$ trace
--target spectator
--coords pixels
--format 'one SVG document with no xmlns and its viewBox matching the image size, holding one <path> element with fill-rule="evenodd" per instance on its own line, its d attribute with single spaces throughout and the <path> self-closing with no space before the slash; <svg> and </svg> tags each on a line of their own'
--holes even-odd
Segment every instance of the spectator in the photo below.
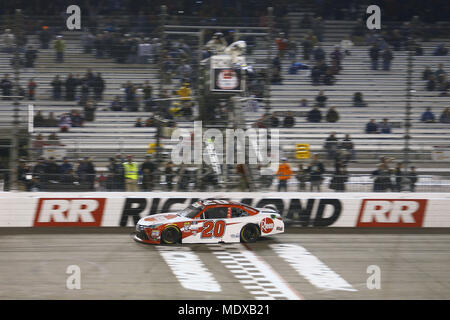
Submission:
<svg viewBox="0 0 450 320">
<path fill-rule="evenodd" d="M 60 80 L 59 75 L 56 75 L 51 83 L 53 95 L 53 99 L 56 100 L 60 100 L 62 95 L 62 88 L 63 82 Z"/>
<path fill-rule="evenodd" d="M 63 159 L 63 163 L 60 166 L 60 171 L 63 176 L 65 175 L 72 174 L 73 172 L 73 165 L 69 162 L 69 158 L 68 157 L 64 157 Z"/>
<path fill-rule="evenodd" d="M 380 50 L 378 44 L 374 44 L 369 50 L 369 54 L 371 61 L 372 70 L 378 70 L 378 66 L 379 52 Z"/>
<path fill-rule="evenodd" d="M 138 190 L 138 165 L 137 163 L 133 161 L 133 156 L 129 155 L 127 158 L 128 161 L 123 164 L 124 168 L 124 172 L 126 191 L 129 192 L 137 192 Z"/>
<path fill-rule="evenodd" d="M 45 143 L 43 135 L 40 132 L 36 137 L 33 142 L 33 149 L 35 157 L 41 157 L 43 152 L 43 147 L 44 147 L 46 143 Z"/>
<path fill-rule="evenodd" d="M 450 112 L 449 108 L 445 108 L 440 117 L 440 122 L 443 123 L 450 123 Z"/>
<path fill-rule="evenodd" d="M 320 16 L 313 19 L 312 24 L 312 28 L 313 32 L 316 36 L 319 42 L 322 42 L 323 40 L 324 27 L 324 23 L 321 16 L 320 18 Z"/>
<path fill-rule="evenodd" d="M 28 68 L 34 68 L 34 63 L 37 57 L 36 49 L 35 51 L 32 46 L 28 46 L 26 50 L 24 55 L 25 59 L 25 67 Z"/>
<path fill-rule="evenodd" d="M 392 130 L 392 124 L 390 123 L 389 122 L 387 118 L 384 118 L 382 123 L 379 125 L 380 133 L 383 133 L 390 134 Z"/>
<path fill-rule="evenodd" d="M 393 187 L 394 191 L 399 192 L 403 191 L 402 190 L 403 178 L 404 175 L 402 170 L 403 166 L 402 163 L 398 162 L 396 165 L 396 167 L 394 170 L 395 179 L 395 183 Z"/>
<path fill-rule="evenodd" d="M 51 133 L 48 137 L 48 141 L 47 144 L 50 145 L 60 145 L 60 143 L 59 138 L 55 132 Z"/>
<path fill-rule="evenodd" d="M 66 100 L 71 101 L 75 100 L 75 94 L 76 88 L 78 85 L 78 81 L 73 76 L 71 72 L 66 79 L 65 84 Z"/>
<path fill-rule="evenodd" d="M 332 132 L 326 139 L 325 141 L 324 148 L 326 150 L 328 159 L 331 160 L 335 159 L 338 145 L 338 140 L 335 135 L 337 134 L 334 132 Z"/>
<path fill-rule="evenodd" d="M 418 177 L 416 172 L 416 168 L 413 166 L 410 167 L 410 172 L 408 172 L 407 177 L 408 175 L 410 191 L 413 192 L 415 192 L 416 184 L 418 180 Z"/>
<path fill-rule="evenodd" d="M 442 76 L 441 74 L 439 85 L 439 90 L 441 91 L 440 96 L 446 96 L 447 94 L 448 88 L 449 90 L 450 84 L 448 80 L 447 81 L 447 77 L 444 73 Z"/>
<path fill-rule="evenodd" d="M 318 41 L 315 35 L 310 31 L 305 37 L 302 43 L 303 51 L 303 59 L 305 60 L 309 60 L 312 48 L 315 46 Z"/>
<path fill-rule="evenodd" d="M 113 111 L 122 111 L 122 103 L 119 96 L 116 96 L 112 102 L 111 101 L 110 109 Z"/>
<path fill-rule="evenodd" d="M 80 161 L 76 171 L 80 184 L 85 187 L 89 190 L 94 190 L 94 185 L 96 172 L 95 167 L 92 161 L 92 160 L 87 157 Z"/>
<path fill-rule="evenodd" d="M 94 95 L 94 99 L 98 101 L 103 100 L 103 93 L 105 89 L 105 82 L 103 78 L 102 77 L 101 73 L 97 73 L 95 77 L 94 76 L 92 80 Z"/>
<path fill-rule="evenodd" d="M 52 184 L 58 183 L 61 179 L 61 172 L 60 167 L 56 162 L 55 158 L 54 157 L 50 157 L 45 167 L 46 180 L 47 184 L 53 183 Z"/>
<path fill-rule="evenodd" d="M 441 79 L 439 78 L 443 75 L 446 75 L 446 73 L 443 67 L 443 65 L 444 64 L 440 63 L 437 70 L 435 71 L 434 76 L 435 74 L 435 79 Z"/>
<path fill-rule="evenodd" d="M 334 65 L 333 67 L 329 67 L 326 72 L 324 76 L 323 81 L 325 85 L 332 85 L 335 83 L 335 79 L 334 75 L 337 69 Z"/>
<path fill-rule="evenodd" d="M 49 44 L 52 36 L 48 26 L 43 26 L 42 29 L 39 34 L 39 38 L 41 45 L 41 49 L 47 49 L 49 48 Z"/>
<path fill-rule="evenodd" d="M 17 169 L 18 183 L 18 190 L 21 191 L 30 191 L 32 182 L 31 177 L 32 179 L 32 173 L 31 169 L 24 160 L 20 160 L 19 165 Z"/>
<path fill-rule="evenodd" d="M 314 60 L 317 62 L 321 62 L 325 60 L 325 52 L 321 46 L 321 45 L 319 42 L 318 45 L 314 48 L 313 52 Z"/>
<path fill-rule="evenodd" d="M 323 90 L 320 90 L 319 94 L 316 97 L 317 106 L 321 108 L 322 107 L 326 107 L 326 102 L 328 98 L 327 95 L 326 97 Z"/>
<path fill-rule="evenodd" d="M 350 56 L 351 54 L 351 49 L 353 46 L 354 45 L 349 36 L 347 36 L 346 39 L 342 40 L 341 39 L 340 46 L 343 50 L 345 55 Z"/>
<path fill-rule="evenodd" d="M 371 119 L 370 122 L 367 123 L 366 126 L 365 132 L 368 134 L 378 133 L 378 125 L 376 124 L 374 119 Z"/>
<path fill-rule="evenodd" d="M 78 110 L 72 110 L 70 115 L 71 121 L 71 126 L 74 127 L 82 127 L 84 119 L 83 118 Z"/>
<path fill-rule="evenodd" d="M 333 106 L 331 107 L 330 107 L 326 115 L 326 120 L 327 122 L 331 122 L 333 123 L 338 121 L 339 119 L 339 115 L 334 106 Z"/>
<path fill-rule="evenodd" d="M 51 112 L 50 111 L 49 116 L 44 122 L 44 126 L 49 127 L 58 127 L 59 125 L 59 120 L 55 118 L 54 113 L 55 112 Z"/>
<path fill-rule="evenodd" d="M 321 71 L 318 63 L 316 63 L 311 70 L 311 76 L 312 84 L 315 85 L 320 85 L 321 77 Z"/>
<path fill-rule="evenodd" d="M 136 122 L 135 123 L 134 127 L 142 127 L 142 119 L 141 118 L 137 118 Z"/>
<path fill-rule="evenodd" d="M 2 35 L 3 49 L 2 51 L 8 53 L 9 53 L 13 52 L 14 48 L 15 38 L 14 34 L 11 31 L 11 29 L 5 29 L 5 31 Z"/>
<path fill-rule="evenodd" d="M 428 80 L 430 75 L 434 74 L 433 73 L 429 66 L 426 66 L 426 67 L 422 74 L 422 80 Z"/>
<path fill-rule="evenodd" d="M 70 113 L 63 113 L 60 117 L 58 122 L 58 126 L 59 126 L 61 132 L 68 132 L 72 125 Z"/>
<path fill-rule="evenodd" d="M 368 104 L 364 101 L 363 94 L 360 92 L 355 92 L 353 96 L 353 106 L 356 107 L 366 107 L 367 105 Z"/>
<path fill-rule="evenodd" d="M 317 106 L 316 105 L 313 109 L 308 112 L 307 119 L 308 122 L 317 123 L 321 122 L 322 116 L 321 112 Z"/>
<path fill-rule="evenodd" d="M 343 156 L 345 161 L 349 161 L 354 159 L 355 158 L 355 154 L 354 145 L 351 139 L 349 134 L 346 134 L 344 139 L 342 141 L 340 146 L 343 151 Z"/>
<path fill-rule="evenodd" d="M 63 40 L 61 35 L 58 35 L 54 44 L 54 48 L 56 53 L 56 62 L 62 63 L 64 60 L 64 53 L 66 45 L 65 46 L 65 41 Z"/>
<path fill-rule="evenodd" d="M 124 168 L 120 159 L 120 158 L 116 157 L 114 158 L 110 158 L 110 162 L 107 168 L 108 170 L 108 174 L 106 186 L 107 190 L 112 191 L 124 191 L 125 189 L 124 170 Z"/>
<path fill-rule="evenodd" d="M 337 164 L 335 172 L 331 180 L 329 185 L 330 189 L 334 189 L 336 193 L 337 192 L 345 192 L 346 188 L 346 183 L 348 180 L 348 174 L 346 166 L 341 164 Z"/>
<path fill-rule="evenodd" d="M 46 165 L 44 161 L 45 160 L 42 156 L 40 159 L 39 157 L 35 165 L 32 170 L 33 179 L 39 180 L 41 183 L 45 181 Z"/>
<path fill-rule="evenodd" d="M 282 163 L 280 164 L 276 174 L 279 180 L 278 188 L 278 192 L 281 192 L 282 188 L 286 193 L 287 189 L 287 181 L 291 178 L 292 174 L 292 171 L 285 157 L 284 157 L 282 158 L 281 159 Z"/>
<path fill-rule="evenodd" d="M 140 168 L 140 172 L 141 171 L 143 176 L 142 179 L 142 187 L 143 191 L 152 191 L 153 187 L 153 177 L 157 175 L 156 174 L 157 166 L 151 161 L 151 157 L 150 155 L 146 155 L 145 160 L 142 164 Z"/>
<path fill-rule="evenodd" d="M 308 104 L 306 99 L 302 99 L 300 102 L 300 108 L 309 108 Z"/>
<path fill-rule="evenodd" d="M 373 192 L 383 192 L 389 189 L 392 189 L 391 177 L 391 173 L 389 167 L 385 164 L 381 163 L 377 165 L 377 169 L 372 172 L 372 177 L 374 180 L 373 188 Z"/>
<path fill-rule="evenodd" d="M 11 99 L 9 96 L 13 95 L 11 91 L 13 87 L 13 83 L 9 80 L 9 74 L 5 74 L 3 78 L 0 83 L 0 86 L 2 90 L 3 100 L 11 100 Z"/>
<path fill-rule="evenodd" d="M 430 107 L 427 107 L 425 112 L 423 113 L 421 117 L 421 121 L 427 123 L 434 123 L 435 121 L 435 116 L 433 112 L 432 112 Z"/>
<path fill-rule="evenodd" d="M 433 52 L 433 55 L 436 56 L 444 56 L 448 54 L 448 50 L 445 46 L 444 44 L 439 44 L 435 49 Z"/>
<path fill-rule="evenodd" d="M 322 162 L 319 161 L 319 156 L 316 154 L 314 154 L 313 159 L 307 170 L 309 174 L 310 180 L 310 192 L 312 192 L 315 188 L 318 192 L 322 191 L 320 189 L 323 179 L 323 177 L 322 177 L 325 172 L 324 166 L 323 166 Z"/>
<path fill-rule="evenodd" d="M 165 174 L 165 178 L 168 192 L 169 191 L 172 191 L 172 187 L 174 174 L 174 168 L 173 170 L 174 165 L 172 161 L 169 161 L 166 165 L 164 170 Z"/>
<path fill-rule="evenodd" d="M 292 112 L 289 111 L 285 118 L 284 117 L 283 126 L 286 128 L 292 128 L 295 124 L 295 119 L 292 113 Z"/>
<path fill-rule="evenodd" d="M 275 128 L 279 126 L 279 120 L 273 113 L 270 117 L 270 126 L 273 128 Z"/>
<path fill-rule="evenodd" d="M 436 87 L 436 79 L 434 75 L 432 73 L 430 76 L 429 74 L 428 80 L 426 85 L 426 89 L 429 91 L 434 91 Z"/>
<path fill-rule="evenodd" d="M 285 32 L 281 32 L 277 38 L 275 40 L 280 58 L 283 58 L 285 53 L 288 48 L 289 41 L 288 40 L 285 36 Z"/>
<path fill-rule="evenodd" d="M 299 164 L 299 167 L 296 176 L 296 178 L 298 182 L 298 191 L 305 191 L 306 189 L 306 183 L 308 180 L 309 179 L 307 170 L 305 169 L 304 168 L 303 164 Z"/>
<path fill-rule="evenodd" d="M 335 61 L 338 71 L 338 73 L 341 69 L 341 62 L 343 58 L 343 56 L 340 50 L 340 47 L 335 45 L 334 50 L 330 55 L 331 58 L 334 63 Z"/>
<path fill-rule="evenodd" d="M 39 109 L 33 119 L 33 123 L 34 127 L 43 127 L 44 125 L 45 120 L 40 110 Z"/>
<path fill-rule="evenodd" d="M 84 120 L 87 121 L 94 121 L 95 119 L 95 117 L 96 105 L 89 101 L 86 104 L 85 108 L 84 106 Z"/>
<path fill-rule="evenodd" d="M 271 83 L 277 85 L 281 85 L 282 83 L 282 79 L 280 71 L 276 68 L 273 68 L 272 73 Z"/>
<path fill-rule="evenodd" d="M 35 92 L 37 85 L 37 84 L 34 80 L 34 78 L 31 78 L 28 83 L 27 88 L 28 86 L 28 99 L 31 100 L 35 100 Z"/>
<path fill-rule="evenodd" d="M 383 64 L 383 70 L 387 70 L 386 71 L 390 70 L 391 66 L 391 62 L 393 59 L 393 55 L 392 50 L 388 47 L 386 47 L 382 54 Z"/>
</svg>

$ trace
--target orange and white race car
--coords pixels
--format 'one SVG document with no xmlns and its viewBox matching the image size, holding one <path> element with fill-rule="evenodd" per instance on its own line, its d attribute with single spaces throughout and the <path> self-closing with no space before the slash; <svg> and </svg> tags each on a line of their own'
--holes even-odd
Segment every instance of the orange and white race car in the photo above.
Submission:
<svg viewBox="0 0 450 320">
<path fill-rule="evenodd" d="M 139 242 L 157 244 L 195 243 L 244 242 L 254 242 L 261 236 L 266 236 L 284 232 L 284 223 L 281 216 L 274 207 L 254 208 L 245 204 L 224 200 L 201 200 L 196 202 L 179 212 L 155 214 L 140 219 L 137 224 L 134 239 Z"/>
</svg>

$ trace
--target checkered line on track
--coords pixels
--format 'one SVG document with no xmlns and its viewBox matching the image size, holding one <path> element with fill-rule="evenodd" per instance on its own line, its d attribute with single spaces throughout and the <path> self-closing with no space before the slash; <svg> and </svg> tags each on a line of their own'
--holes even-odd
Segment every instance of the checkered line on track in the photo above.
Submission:
<svg viewBox="0 0 450 320">
<path fill-rule="evenodd" d="M 212 244 L 208 245 L 216 256 L 234 276 L 250 293 L 254 295 L 256 300 L 298 300 L 302 298 L 287 285 L 286 281 L 281 278 L 269 265 L 250 250 L 246 249 L 242 244 Z"/>
</svg>

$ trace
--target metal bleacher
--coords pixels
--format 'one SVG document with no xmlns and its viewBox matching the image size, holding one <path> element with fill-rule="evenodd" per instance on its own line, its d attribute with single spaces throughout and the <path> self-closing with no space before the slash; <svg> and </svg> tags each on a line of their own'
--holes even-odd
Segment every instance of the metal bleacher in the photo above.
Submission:
<svg viewBox="0 0 450 320">
<path fill-rule="evenodd" d="M 335 106 L 340 116 L 339 123 L 308 123 L 305 118 L 297 118 L 294 128 L 280 128 L 280 146 L 283 152 L 292 159 L 296 143 L 309 143 L 313 152 L 322 152 L 325 138 L 334 131 L 340 140 L 346 134 L 350 134 L 355 146 L 358 164 L 353 166 L 362 171 L 373 167 L 379 156 L 401 157 L 403 146 L 403 128 L 394 128 L 392 134 L 369 135 L 364 133 L 365 124 L 372 118 L 379 122 L 386 117 L 392 122 L 404 122 L 407 52 L 395 51 L 391 71 L 371 71 L 367 46 L 354 46 L 351 55 L 345 58 L 342 63 L 343 69 L 332 86 L 312 86 L 308 72 L 302 71 L 295 75 L 288 75 L 287 71 L 291 61 L 287 58 L 282 61 L 283 85 L 271 85 L 271 111 L 300 110 L 300 99 L 307 99 L 311 108 L 318 92 L 323 89 L 328 98 L 327 106 Z M 148 79 L 153 87 L 153 94 L 158 96 L 159 66 L 154 64 L 136 65 L 118 64 L 110 59 L 97 59 L 91 54 L 84 54 L 80 43 L 81 32 L 63 32 L 67 47 L 64 64 L 55 63 L 53 49 L 39 49 L 38 58 L 33 69 L 21 69 L 21 85 L 25 88 L 29 79 L 34 77 L 38 84 L 36 101 L 21 100 L 20 120 L 24 124 L 27 120 L 27 105 L 32 102 L 35 111 L 40 110 L 46 117 L 50 111 L 57 116 L 72 109 L 83 109 L 74 102 L 51 100 L 51 81 L 57 73 L 63 80 L 70 73 L 83 75 L 89 67 L 94 72 L 101 72 L 106 84 L 103 101 L 98 103 L 95 121 L 87 123 L 81 128 L 72 128 L 66 133 L 60 133 L 57 128 L 35 128 L 35 134 L 42 133 L 45 137 L 56 131 L 61 142 L 74 157 L 92 156 L 99 165 L 106 164 L 108 158 L 118 153 L 135 155 L 137 159 L 142 159 L 149 144 L 155 142 L 155 128 L 134 128 L 134 121 L 139 117 L 146 119 L 149 114 L 145 112 L 114 112 L 109 110 L 109 105 L 115 96 L 122 95 L 121 85 L 129 80 L 139 84 Z M 439 63 L 443 63 L 446 71 L 450 73 L 450 56 L 436 57 L 431 55 L 431 50 L 439 43 L 450 44 L 449 39 L 435 40 L 422 43 L 426 55 L 414 57 L 413 87 L 415 91 L 412 98 L 413 116 L 411 132 L 411 159 L 418 167 L 429 168 L 430 172 L 445 174 L 448 170 L 448 163 L 432 162 L 431 157 L 432 146 L 446 144 L 450 135 L 450 125 L 441 123 L 425 124 L 420 122 L 420 116 L 426 107 L 431 107 L 437 118 L 445 107 L 449 107 L 449 97 L 440 97 L 438 91 L 429 92 L 424 90 L 425 82 L 420 78 L 424 67 L 428 65 L 435 69 Z M 353 22 L 349 21 L 326 21 L 323 47 L 328 55 L 336 44 L 348 34 Z M 13 118 L 13 107 L 11 101 L 0 100 L 0 125 L 9 125 Z M 298 28 L 299 13 L 293 12 L 288 15 L 291 20 L 291 33 L 299 44 L 306 31 Z M 250 63 L 264 61 L 268 49 L 260 42 L 249 58 Z M 0 76 L 6 73 L 13 74 L 8 53 L 0 53 Z M 362 92 L 369 107 L 363 108 L 352 107 L 352 95 L 358 91 Z M 248 128 L 265 112 L 262 106 L 258 112 L 245 112 L 245 120 Z M 161 142 L 168 151 L 173 143 L 165 137 Z M 29 35 L 29 43 L 38 48 L 36 35 Z M 177 127 L 191 127 L 193 123 L 180 121 Z M 301 61 L 301 46 L 298 45 L 297 61 Z M 324 116 L 327 108 L 321 108 Z M 259 63 L 254 67 L 265 67 Z"/>
</svg>

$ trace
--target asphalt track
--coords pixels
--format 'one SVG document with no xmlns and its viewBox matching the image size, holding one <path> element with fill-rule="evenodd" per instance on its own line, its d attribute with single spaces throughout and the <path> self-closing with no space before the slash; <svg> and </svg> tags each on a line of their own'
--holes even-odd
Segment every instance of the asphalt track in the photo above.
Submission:
<svg viewBox="0 0 450 320">
<path fill-rule="evenodd" d="M 247 299 L 324 299 L 450 299 L 450 234 L 445 230 L 368 230 L 362 231 L 351 229 L 288 229 L 286 233 L 246 245 L 187 245 L 171 247 L 139 244 L 133 241 L 130 228 L 74 229 L 46 229 L 2 228 L 0 232 L 0 299 L 161 299 L 166 300 L 189 299 L 199 300 L 206 299 L 236 300 Z M 79 265 L 81 289 L 67 290 L 66 282 L 69 276 L 66 272 L 69 265 Z M 367 283 L 373 268 L 379 268 L 380 288 L 369 289 Z"/>
</svg>

